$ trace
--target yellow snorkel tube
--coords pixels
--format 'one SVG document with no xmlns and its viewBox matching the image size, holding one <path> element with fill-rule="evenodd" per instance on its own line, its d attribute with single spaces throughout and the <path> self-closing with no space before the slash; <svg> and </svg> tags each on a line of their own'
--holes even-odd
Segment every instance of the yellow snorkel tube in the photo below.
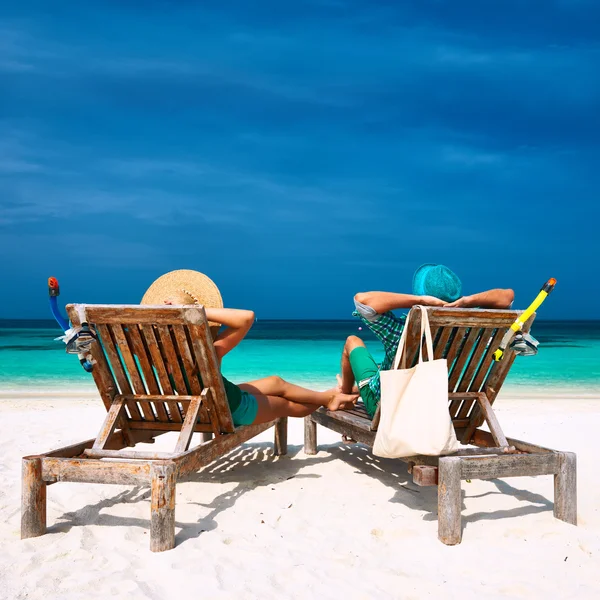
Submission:
<svg viewBox="0 0 600 600">
<path fill-rule="evenodd" d="M 544 285 L 535 299 L 531 304 L 517 319 L 510 327 L 502 339 L 499 348 L 494 352 L 493 357 L 496 362 L 502 360 L 507 347 L 515 335 L 520 336 L 515 352 L 518 354 L 533 354 L 537 353 L 537 342 L 532 338 L 526 339 L 520 332 L 525 323 L 534 313 L 540 306 L 551 292 L 556 284 L 556 278 L 550 278 Z"/>
</svg>

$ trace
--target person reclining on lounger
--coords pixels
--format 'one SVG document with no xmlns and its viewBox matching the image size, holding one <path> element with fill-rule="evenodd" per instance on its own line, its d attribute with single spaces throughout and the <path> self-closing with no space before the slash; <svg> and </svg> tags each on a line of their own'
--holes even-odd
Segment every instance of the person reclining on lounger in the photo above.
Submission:
<svg viewBox="0 0 600 600">
<path fill-rule="evenodd" d="M 513 289 L 494 289 L 467 296 L 461 296 L 462 284 L 457 275 L 444 265 L 426 264 L 418 268 L 413 277 L 413 293 L 409 294 L 375 291 L 355 294 L 354 299 L 356 310 L 353 315 L 361 320 L 383 344 L 385 352 L 384 360 L 379 367 L 360 338 L 353 335 L 348 337 L 343 350 L 341 364 L 341 378 L 338 377 L 338 389 L 343 393 L 359 392 L 371 419 L 375 413 L 380 400 L 380 370 L 389 370 L 393 363 L 404 325 L 406 315 L 396 316 L 391 311 L 398 309 L 409 309 L 416 305 L 461 308 L 494 308 L 499 309 L 511 307 L 514 297 Z"/>
<path fill-rule="evenodd" d="M 358 398 L 357 392 L 343 393 L 337 388 L 322 392 L 310 390 L 290 383 L 276 375 L 237 385 L 222 377 L 223 383 L 235 426 L 265 423 L 280 417 L 306 417 L 322 406 L 333 411 L 353 406 Z M 212 280 L 198 271 L 178 270 L 166 274 L 157 279 L 146 292 L 141 302 L 143 304 L 191 305 L 200 304 L 204 306 L 207 318 L 211 326 L 217 358 L 220 366 L 223 358 L 243 340 L 255 321 L 254 313 L 248 310 L 224 308 L 219 290 Z"/>
</svg>

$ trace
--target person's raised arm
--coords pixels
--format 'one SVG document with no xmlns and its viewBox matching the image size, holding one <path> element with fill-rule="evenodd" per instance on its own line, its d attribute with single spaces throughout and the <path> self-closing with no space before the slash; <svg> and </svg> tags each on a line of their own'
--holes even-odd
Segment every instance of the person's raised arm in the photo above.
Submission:
<svg viewBox="0 0 600 600">
<path fill-rule="evenodd" d="M 227 328 L 221 331 L 214 341 L 214 346 L 219 360 L 239 344 L 251 328 L 255 318 L 254 312 L 249 310 L 222 308 L 205 308 L 207 319 L 214 322 L 220 323 Z"/>
<path fill-rule="evenodd" d="M 370 307 L 380 314 L 397 309 L 410 308 L 416 305 L 433 306 L 444 306 L 445 302 L 432 296 L 418 296 L 410 294 L 376 291 L 358 293 L 354 296 L 355 301 Z"/>
<path fill-rule="evenodd" d="M 451 308 L 491 308 L 500 309 L 510 307 L 514 299 L 514 291 L 511 289 L 494 289 L 478 293 L 468 296 L 463 296 L 454 302 L 443 305 Z"/>
</svg>

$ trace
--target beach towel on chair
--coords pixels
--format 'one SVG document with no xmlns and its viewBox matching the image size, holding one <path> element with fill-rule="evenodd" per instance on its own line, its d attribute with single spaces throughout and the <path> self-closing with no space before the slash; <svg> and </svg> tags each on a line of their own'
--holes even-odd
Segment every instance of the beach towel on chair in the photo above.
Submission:
<svg viewBox="0 0 600 600">
<path fill-rule="evenodd" d="M 418 363 L 412 368 L 405 368 L 406 357 L 404 352 L 409 324 L 407 319 L 398 347 L 392 369 L 381 372 L 381 416 L 372 452 L 378 456 L 392 458 L 406 457 L 419 454 L 436 456 L 454 453 L 459 446 L 448 409 L 448 369 L 446 359 L 433 359 L 433 346 L 427 310 L 420 306 L 421 320 L 421 330 L 419 338 Z M 422 337 L 425 336 L 427 360 L 423 360 Z"/>
</svg>

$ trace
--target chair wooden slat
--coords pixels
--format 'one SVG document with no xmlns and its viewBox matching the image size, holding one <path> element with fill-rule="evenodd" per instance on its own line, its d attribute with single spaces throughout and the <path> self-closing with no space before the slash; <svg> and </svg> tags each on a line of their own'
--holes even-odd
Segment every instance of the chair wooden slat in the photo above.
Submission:
<svg viewBox="0 0 600 600">
<path fill-rule="evenodd" d="M 107 414 L 102 427 L 94 442 L 93 447 L 94 450 L 103 450 L 110 436 L 112 435 L 125 407 L 125 398 L 122 396 L 116 396 Z"/>
<path fill-rule="evenodd" d="M 114 340 L 117 345 L 124 363 L 132 389 L 132 393 L 136 395 L 143 394 L 148 392 L 145 387 L 141 376 L 124 332 L 122 325 L 118 324 L 113 324 L 108 326 L 112 334 Z M 136 402 L 140 408 L 144 419 L 151 421 L 155 421 L 156 419 L 151 407 L 147 402 Z"/>
<path fill-rule="evenodd" d="M 200 314 L 189 311 L 186 316 L 189 324 L 189 330 L 192 338 L 194 357 L 202 372 L 204 385 L 212 388 L 212 398 L 214 406 L 220 425 L 220 431 L 224 433 L 234 432 L 235 428 L 227 400 L 223 382 L 218 365 L 217 358 L 208 327 L 204 308 L 194 311 Z"/>
<path fill-rule="evenodd" d="M 506 331 L 507 330 L 503 328 L 498 330 L 491 343 L 490 348 L 480 365 L 471 384 L 471 391 L 481 391 L 484 383 L 488 375 L 488 373 L 493 362 L 493 352 L 499 345 L 502 338 Z"/>
<path fill-rule="evenodd" d="M 202 391 L 201 396 L 194 396 L 187 407 L 185 418 L 181 429 L 180 434 L 175 450 L 176 454 L 187 451 L 193 434 L 194 426 L 198 419 L 200 408 L 203 403 L 206 396 L 209 391 L 208 388 Z"/>
<path fill-rule="evenodd" d="M 94 343 L 91 349 L 91 354 L 95 363 L 92 375 L 104 404 L 107 410 L 109 409 L 113 399 L 118 393 L 118 387 L 113 374 L 110 369 L 103 347 L 100 343 Z"/>
<path fill-rule="evenodd" d="M 464 359 L 461 361 L 460 370 L 455 367 L 449 379 L 449 390 L 457 392 L 463 392 L 470 391 L 469 384 L 477 367 L 481 361 L 487 345 L 491 336 L 488 329 L 471 328 L 477 337 L 473 342 L 475 347 L 471 350 L 463 350 Z M 456 425 L 456 421 L 460 420 L 461 408 L 465 404 L 465 400 L 460 398 L 450 401 L 449 411 Z"/>
<path fill-rule="evenodd" d="M 159 384 L 163 394 L 174 394 L 174 392 L 162 354 L 152 325 L 142 325 L 141 329 L 143 338 L 150 354 L 152 361 L 152 365 L 155 369 Z M 183 420 L 178 406 L 175 401 L 166 401 L 166 405 L 168 409 L 168 415 L 170 420 L 176 423 L 181 423 Z M 155 404 L 159 404 L 158 400 Z"/>
<path fill-rule="evenodd" d="M 182 395 L 148 395 L 134 396 L 138 402 L 157 402 L 161 400 L 165 402 L 172 401 L 181 404 L 183 410 L 182 412 L 187 415 L 190 403 L 196 398 L 200 397 L 204 398 L 208 396 L 210 392 L 210 388 L 204 388 L 202 396 Z M 131 429 L 140 429 L 162 431 L 181 431 L 182 427 L 182 422 L 165 422 L 157 421 L 153 422 L 139 421 L 132 421 L 130 424 Z M 209 432 L 214 432 L 213 426 L 209 423 L 199 423 L 197 420 L 194 426 L 194 431 Z M 131 397 L 125 397 L 125 401 L 131 399 Z"/>
<path fill-rule="evenodd" d="M 500 424 L 485 394 L 484 393 L 480 393 L 477 398 L 478 408 L 481 412 L 483 417 L 487 423 L 496 446 L 507 448 L 508 443 Z"/>
<path fill-rule="evenodd" d="M 124 331 L 128 342 L 134 353 L 137 357 L 140 365 L 147 390 L 149 394 L 160 395 L 160 390 L 154 369 L 152 367 L 151 360 L 140 331 L 140 326 L 134 324 L 127 327 Z M 169 417 L 162 400 L 151 404 L 152 409 L 156 414 L 156 419 L 163 422 L 169 422 Z"/>
<path fill-rule="evenodd" d="M 468 327 L 490 328 L 509 327 L 523 311 L 488 309 L 477 309 L 429 308 L 428 314 L 431 327 L 437 326 Z"/>
<path fill-rule="evenodd" d="M 146 390 L 148 394 L 159 394 L 159 388 L 154 371 L 152 369 L 145 347 L 143 343 L 138 325 L 129 325 L 123 329 L 128 344 L 131 349 L 132 353 L 137 359 L 141 373 L 139 374 L 143 379 L 143 386 Z"/>
<path fill-rule="evenodd" d="M 173 344 L 169 327 L 165 325 L 157 325 L 158 336 L 161 346 L 162 351 L 170 367 L 171 375 L 174 382 L 174 390 L 181 395 L 185 395 L 189 393 L 181 368 L 178 355 Z"/>
<path fill-rule="evenodd" d="M 130 382 L 133 394 L 144 394 L 148 392 L 146 389 L 139 372 L 134 358 L 123 330 L 123 327 L 119 324 L 113 324 L 108 326 L 113 338 L 122 358 L 127 375 Z"/>
<path fill-rule="evenodd" d="M 132 395 L 132 389 L 123 367 L 119 353 L 111 335 L 109 328 L 106 324 L 98 323 L 96 327 L 101 339 L 102 344 L 117 382 L 122 395 Z M 127 401 L 126 406 L 132 419 L 140 420 L 142 418 L 138 405 L 133 401 Z"/>
<path fill-rule="evenodd" d="M 185 326 L 176 325 L 172 327 L 178 351 L 183 363 L 184 370 L 191 394 L 195 396 L 200 396 L 203 391 L 198 367 L 195 364 L 191 352 L 187 336 Z M 208 401 L 205 394 L 203 400 L 199 405 L 199 422 L 211 424 L 212 420 L 208 410 Z M 215 415 L 215 425 L 219 426 Z"/>
<path fill-rule="evenodd" d="M 113 341 L 108 326 L 104 324 L 96 324 L 96 330 L 99 335 L 102 346 L 107 357 L 112 371 L 119 388 L 119 393 L 123 395 L 132 394 L 132 390 L 122 365 L 116 346 Z"/>
<path fill-rule="evenodd" d="M 220 435 L 221 431 L 220 421 L 218 417 L 218 410 L 214 400 L 215 392 L 212 388 L 204 384 L 201 377 L 199 375 L 199 380 L 200 380 L 204 389 L 208 390 L 208 391 L 200 408 L 201 422 L 210 423 L 214 435 Z M 185 327 L 184 330 L 188 347 L 192 353 L 191 359 L 197 372 L 200 372 L 200 367 L 195 358 L 194 349 L 193 351 L 194 346 L 192 338 L 192 334 L 189 327 Z M 222 382 L 221 377 L 218 381 Z"/>
<path fill-rule="evenodd" d="M 454 332 L 454 336 L 450 344 L 446 358 L 447 362 L 448 370 L 451 371 L 454 362 L 457 355 L 465 340 L 467 329 L 466 327 L 458 327 Z"/>
<path fill-rule="evenodd" d="M 359 416 L 368 418 L 368 414 L 366 410 L 366 408 L 362 402 L 358 402 L 352 409 L 347 409 L 345 412 Z"/>
<path fill-rule="evenodd" d="M 439 359 L 444 357 L 447 344 L 449 339 L 452 332 L 452 327 L 443 327 L 438 339 L 436 342 L 434 349 L 434 358 Z"/>
<path fill-rule="evenodd" d="M 492 348 L 495 338 L 496 330 L 487 328 L 481 330 L 481 334 L 477 342 L 475 349 L 470 357 L 466 368 L 456 388 L 456 392 L 464 392 L 469 391 L 474 375 L 482 360 L 486 351 L 493 351 Z"/>
<path fill-rule="evenodd" d="M 468 334 L 453 365 L 451 370 L 449 370 L 449 390 L 454 391 L 467 361 L 471 356 L 475 348 L 475 345 L 481 334 L 481 329 L 472 326 Z"/>
<path fill-rule="evenodd" d="M 180 432 L 182 428 L 182 423 L 166 422 L 157 421 L 153 422 L 145 421 L 130 421 L 130 429 L 134 431 L 137 430 L 163 432 L 169 432 L 171 431 Z M 215 433 L 211 424 L 195 423 L 193 430 L 194 432 L 209 433 Z"/>
<path fill-rule="evenodd" d="M 443 332 L 444 328 L 440 326 L 441 327 L 431 327 L 432 340 L 433 348 L 433 357 L 427 357 L 428 360 L 432 360 L 435 359 L 435 356 L 437 344 L 440 337 Z"/>
<path fill-rule="evenodd" d="M 177 307 L 134 305 L 84 305 L 89 323 L 115 324 L 128 325 L 132 324 L 155 325 L 161 325 L 184 324 L 184 317 L 185 309 Z"/>
<path fill-rule="evenodd" d="M 497 329 L 493 335 L 486 349 L 485 345 L 481 348 L 482 356 L 479 362 L 474 368 L 474 374 L 481 374 L 481 380 L 482 382 L 493 359 L 493 353 L 498 347 L 505 330 L 503 329 Z M 480 392 L 481 384 L 476 375 L 474 379 L 472 374 L 467 388 L 461 381 L 461 385 L 457 391 L 467 391 Z M 468 399 L 463 402 L 457 416 L 460 420 L 468 417 L 472 407 L 475 403 L 475 399 Z M 485 329 L 486 332 L 491 330 Z"/>
<path fill-rule="evenodd" d="M 517 355 L 511 350 L 507 350 L 501 362 L 494 362 L 493 366 L 484 382 L 482 391 L 485 393 L 491 405 L 493 404 L 498 393 Z"/>
</svg>

